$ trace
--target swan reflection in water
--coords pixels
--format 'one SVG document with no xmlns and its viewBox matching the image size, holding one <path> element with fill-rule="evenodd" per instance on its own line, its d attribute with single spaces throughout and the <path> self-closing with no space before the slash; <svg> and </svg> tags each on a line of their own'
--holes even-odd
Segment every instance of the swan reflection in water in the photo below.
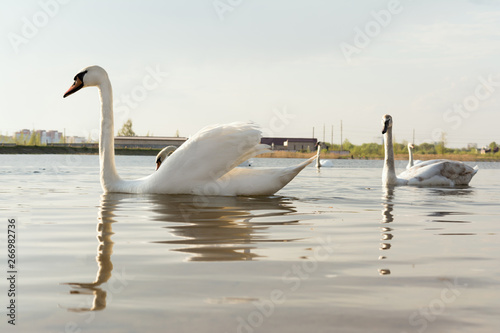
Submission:
<svg viewBox="0 0 500 333">
<path fill-rule="evenodd" d="M 93 295 L 93 301 L 90 307 L 69 308 L 68 310 L 76 312 L 89 311 L 97 311 L 106 308 L 106 300 L 107 292 L 100 287 L 111 278 L 113 267 L 111 256 L 114 243 L 111 239 L 113 233 L 112 229 L 112 225 L 115 221 L 114 216 L 114 211 L 116 207 L 117 201 L 111 199 L 109 194 L 101 195 L 101 202 L 98 213 L 97 234 L 98 245 L 97 250 L 96 261 L 98 265 L 98 270 L 94 282 L 80 283 L 82 282 L 75 282 L 63 283 L 72 286 L 71 294 L 76 294 Z"/>
<path fill-rule="evenodd" d="M 382 198 L 382 207 L 383 205 L 381 223 L 386 225 L 381 227 L 381 238 L 382 242 L 380 245 L 380 250 L 388 250 L 391 248 L 391 244 L 389 241 L 393 239 L 392 228 L 385 224 L 391 223 L 394 221 L 394 217 L 393 213 L 394 205 L 393 201 L 394 197 L 394 186 L 387 186 L 383 188 L 384 192 Z M 382 268 L 378 270 L 380 275 L 387 275 L 391 274 L 390 269 L 386 268 Z M 388 258 L 384 255 L 379 256 L 379 260 L 383 260 Z"/>
<path fill-rule="evenodd" d="M 294 224 L 300 221 L 293 215 L 296 211 L 289 199 L 277 196 L 269 197 L 209 197 L 182 195 L 143 195 L 108 193 L 102 195 L 98 213 L 97 236 L 98 243 L 96 260 L 98 268 L 94 282 L 71 282 L 63 283 L 72 287 L 71 294 L 92 295 L 94 301 L 88 306 L 67 309 L 76 312 L 103 310 L 106 306 L 107 284 L 111 283 L 113 266 L 111 258 L 114 243 L 111 238 L 113 234 L 112 225 L 119 220 L 116 213 L 122 210 L 144 210 L 147 205 L 148 220 L 164 222 L 163 228 L 168 229 L 162 239 L 150 239 L 150 243 L 165 244 L 176 246 L 171 250 L 189 254 L 186 261 L 220 261 L 251 260 L 260 256 L 251 251 L 257 249 L 259 244 L 266 242 L 290 242 L 298 239 L 271 239 L 266 231 L 270 226 Z"/>
<path fill-rule="evenodd" d="M 185 260 L 192 261 L 222 261 L 251 260 L 259 256 L 250 250 L 257 248 L 256 244 L 266 242 L 287 242 L 297 239 L 270 239 L 265 230 L 274 225 L 285 225 L 299 223 L 295 216 L 288 216 L 296 211 L 289 200 L 279 197 L 218 197 L 168 196 L 152 196 L 153 212 L 155 212 L 155 220 L 169 223 L 163 227 L 175 237 L 170 237 L 166 240 L 156 240 L 157 243 L 174 245 L 178 247 L 172 250 L 192 254 Z"/>
</svg>

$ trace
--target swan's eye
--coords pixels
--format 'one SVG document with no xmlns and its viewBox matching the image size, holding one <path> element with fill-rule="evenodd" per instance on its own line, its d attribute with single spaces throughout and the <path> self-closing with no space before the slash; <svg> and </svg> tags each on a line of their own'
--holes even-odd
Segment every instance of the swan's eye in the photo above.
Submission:
<svg viewBox="0 0 500 333">
<path fill-rule="evenodd" d="M 77 74 L 74 78 L 74 82 L 75 81 L 78 79 L 83 82 L 83 79 L 84 75 L 88 72 L 86 71 L 82 72 L 81 72 Z"/>
</svg>

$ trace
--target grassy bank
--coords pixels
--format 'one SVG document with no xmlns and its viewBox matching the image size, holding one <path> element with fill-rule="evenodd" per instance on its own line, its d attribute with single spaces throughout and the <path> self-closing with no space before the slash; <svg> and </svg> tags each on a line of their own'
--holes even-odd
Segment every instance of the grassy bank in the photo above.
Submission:
<svg viewBox="0 0 500 333">
<path fill-rule="evenodd" d="M 414 154 L 414 160 L 421 160 L 444 159 L 464 161 L 500 161 L 500 153 L 494 154 L 489 153 L 487 154 L 461 154 Z M 316 154 L 311 152 L 307 153 L 299 152 L 276 151 L 264 154 L 258 156 L 260 157 L 283 158 L 308 158 Z M 328 152 L 321 153 L 321 159 L 350 159 L 351 155 L 341 155 Z M 373 154 L 369 156 L 352 156 L 355 159 L 383 159 L 385 155 L 379 154 Z M 408 160 L 408 154 L 395 154 L 395 160 Z"/>
<path fill-rule="evenodd" d="M 94 147 L 48 146 L 27 146 L 22 145 L 10 146 L 0 146 L 0 154 L 98 154 L 98 148 Z M 476 154 L 469 153 L 451 154 L 414 154 L 414 160 L 444 159 L 466 161 L 500 161 L 500 153 Z M 308 152 L 274 151 L 257 156 L 260 158 L 309 158 L 315 155 L 315 152 Z M 116 155 L 132 155 L 155 156 L 161 149 L 143 148 L 115 148 Z M 352 155 L 341 155 L 328 152 L 322 152 L 321 159 L 350 159 Z M 368 156 L 352 156 L 356 159 L 383 159 L 383 154 L 372 154 Z M 408 154 L 396 154 L 394 159 L 401 160 L 408 160 Z"/>
<path fill-rule="evenodd" d="M 15 146 L 0 146 L 0 154 L 98 154 L 98 148 L 90 147 L 79 147 L 57 146 L 31 146 L 17 145 Z M 115 155 L 138 155 L 155 156 L 161 150 L 159 149 L 131 148 L 115 148 Z"/>
</svg>

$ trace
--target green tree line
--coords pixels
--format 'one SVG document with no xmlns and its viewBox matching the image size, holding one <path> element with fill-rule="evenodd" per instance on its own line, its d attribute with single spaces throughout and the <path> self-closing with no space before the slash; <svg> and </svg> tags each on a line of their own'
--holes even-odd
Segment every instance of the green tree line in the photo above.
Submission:
<svg viewBox="0 0 500 333">
<path fill-rule="evenodd" d="M 384 147 L 382 144 L 372 143 L 364 143 L 360 145 L 354 145 L 347 139 L 345 139 L 342 145 L 325 143 L 326 148 L 322 149 L 322 153 L 326 153 L 329 151 L 349 151 L 349 155 L 351 155 L 355 158 L 380 158 L 384 156 Z M 419 145 L 414 145 L 413 154 L 476 154 L 480 152 L 480 149 L 472 148 L 473 149 L 461 148 L 447 148 L 444 142 L 440 142 L 436 143 L 423 143 Z M 394 154 L 408 154 L 408 142 L 404 141 L 401 143 L 393 143 Z M 493 154 L 494 148 L 498 146 L 495 141 L 488 145 Z"/>
</svg>

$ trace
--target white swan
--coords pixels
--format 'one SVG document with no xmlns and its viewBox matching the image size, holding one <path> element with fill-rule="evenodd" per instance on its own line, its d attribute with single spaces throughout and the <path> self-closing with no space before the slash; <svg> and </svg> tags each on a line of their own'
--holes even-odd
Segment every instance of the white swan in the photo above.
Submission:
<svg viewBox="0 0 500 333">
<path fill-rule="evenodd" d="M 322 142 L 318 142 L 317 145 L 318 149 L 317 147 L 316 164 L 316 168 L 325 167 L 332 167 L 334 166 L 332 161 L 330 160 L 321 160 L 320 158 L 321 146 Z"/>
<path fill-rule="evenodd" d="M 156 162 L 156 169 L 157 171 L 161 164 L 162 163 L 178 148 L 175 146 L 168 146 L 164 148 L 157 154 L 155 162 Z M 252 160 L 246 160 L 239 165 L 239 167 L 248 167 L 252 166 Z"/>
<path fill-rule="evenodd" d="M 409 169 L 415 165 L 420 163 L 423 161 L 419 160 L 415 160 L 414 162 L 413 156 L 413 152 L 414 146 L 412 143 L 408 143 L 408 147 L 409 157 L 409 162 L 406 168 L 407 169 Z"/>
<path fill-rule="evenodd" d="M 158 170 L 149 176 L 135 180 L 122 180 L 116 170 L 114 152 L 113 100 L 111 83 L 105 70 L 98 66 L 91 66 L 84 69 L 75 76 L 73 84 L 64 95 L 65 98 L 84 87 L 95 86 L 99 89 L 101 104 L 101 117 L 99 147 L 100 173 L 101 186 L 105 192 L 142 193 L 192 194 L 205 195 L 272 195 L 288 183 L 316 157 L 312 157 L 297 166 L 282 168 L 235 168 L 242 162 L 267 150 L 268 146 L 260 144 L 261 132 L 253 123 L 236 123 L 206 127 L 189 139 L 166 159 Z"/>
<path fill-rule="evenodd" d="M 382 119 L 385 149 L 385 155 L 382 179 L 383 185 L 407 185 L 430 186 L 444 186 L 467 185 L 478 170 L 477 166 L 473 168 L 467 165 L 462 162 L 446 160 L 436 160 L 426 161 L 414 166 L 397 176 L 395 172 L 393 147 L 392 138 L 392 127 L 393 123 L 391 115 L 384 115 Z"/>
<path fill-rule="evenodd" d="M 171 145 L 164 148 L 157 154 L 155 162 L 156 162 L 156 169 L 157 171 L 160 166 L 166 159 L 168 157 L 178 148 L 175 146 L 173 146 Z"/>
</svg>

